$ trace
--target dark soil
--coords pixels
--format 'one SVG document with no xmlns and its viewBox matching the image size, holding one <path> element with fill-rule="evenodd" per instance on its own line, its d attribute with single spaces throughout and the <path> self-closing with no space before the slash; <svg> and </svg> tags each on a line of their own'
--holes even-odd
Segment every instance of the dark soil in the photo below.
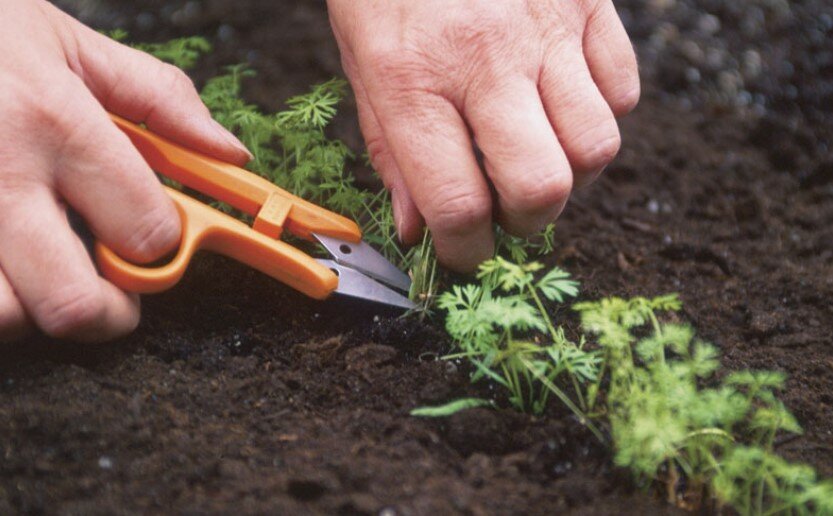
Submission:
<svg viewBox="0 0 833 516">
<path fill-rule="evenodd" d="M 82 346 L 36 339 L 0 350 L 0 513 L 129 513 L 146 512 L 410 514 L 654 513 L 674 510 L 610 466 L 610 453 L 569 417 L 555 409 L 545 417 L 533 418 L 505 410 L 472 410 L 439 422 L 408 417 L 410 408 L 475 393 L 464 370 L 434 359 L 450 348 L 439 323 L 403 320 L 374 306 L 338 300 L 319 304 L 230 261 L 204 256 L 175 291 L 146 299 L 144 323 L 133 337 L 105 346 Z M 584 298 L 681 293 L 687 319 L 722 350 L 727 368 L 782 369 L 791 377 L 783 398 L 806 430 L 803 436 L 778 442 L 784 456 L 813 465 L 822 475 L 833 476 L 833 121 L 833 8 L 829 2 L 627 0 L 618 3 L 641 56 L 646 91 L 640 108 L 623 123 L 624 151 L 602 181 L 577 195 L 560 223 L 554 262 L 565 266 L 582 281 Z M 339 72 L 337 52 L 328 30 L 323 2 L 252 0 L 157 1 L 67 0 L 61 4 L 98 28 L 126 27 L 141 41 L 198 33 L 210 35 L 218 47 L 196 76 L 216 74 L 219 66 L 249 60 L 261 73 L 247 92 L 253 100 L 274 109 L 281 100 Z M 355 147 L 361 145 L 353 112 L 348 107 L 335 132 Z"/>
</svg>

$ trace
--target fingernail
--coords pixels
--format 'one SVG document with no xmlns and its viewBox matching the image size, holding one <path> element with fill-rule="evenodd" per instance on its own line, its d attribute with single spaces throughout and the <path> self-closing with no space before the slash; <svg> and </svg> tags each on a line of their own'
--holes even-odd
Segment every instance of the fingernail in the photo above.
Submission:
<svg viewBox="0 0 833 516">
<path fill-rule="evenodd" d="M 250 161 L 254 158 L 253 154 L 244 146 L 242 142 L 228 130 L 218 122 L 213 119 L 211 121 L 216 133 L 219 135 L 228 143 L 247 155 Z"/>
<path fill-rule="evenodd" d="M 399 196 L 395 192 L 391 192 L 392 200 L 392 208 L 398 237 L 401 243 L 403 240 L 403 216 L 402 211 L 401 200 Z"/>
</svg>

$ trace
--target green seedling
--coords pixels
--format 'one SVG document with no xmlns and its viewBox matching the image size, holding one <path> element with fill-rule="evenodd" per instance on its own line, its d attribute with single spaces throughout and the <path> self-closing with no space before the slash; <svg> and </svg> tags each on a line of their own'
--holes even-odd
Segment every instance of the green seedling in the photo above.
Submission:
<svg viewBox="0 0 833 516">
<path fill-rule="evenodd" d="M 517 265 L 499 257 L 481 264 L 478 285 L 455 286 L 440 297 L 439 307 L 447 311 L 446 328 L 460 351 L 451 355 L 447 359 L 467 359 L 474 367 L 473 381 L 490 380 L 507 390 L 510 403 L 519 410 L 540 414 L 544 411 L 551 396 L 556 396 L 564 404 L 601 439 L 601 433 L 587 417 L 582 384 L 597 379 L 599 356 L 597 352 L 585 350 L 583 343 L 575 344 L 566 338 L 563 330 L 553 324 L 543 301 L 560 302 L 577 294 L 577 283 L 564 271 L 555 268 L 537 280 L 534 274 L 544 268 L 539 264 Z M 559 384 L 561 377 L 567 378 L 577 401 L 573 401 Z"/>
<path fill-rule="evenodd" d="M 206 38 L 196 36 L 175 39 L 160 43 L 132 43 L 131 46 L 137 49 L 148 53 L 160 59 L 185 70 L 193 68 L 202 56 L 212 51 L 212 46 Z M 129 35 L 125 30 L 118 29 L 104 33 L 116 41 L 124 42 L 128 39 Z"/>
<path fill-rule="evenodd" d="M 803 515 L 826 515 L 833 514 L 833 481 L 819 481 L 814 470 L 806 465 L 791 464 L 767 450 L 758 447 L 736 446 L 723 457 L 719 471 L 712 481 L 712 486 L 717 497 L 742 515 L 752 514 L 759 515 L 780 514 Z"/>
<path fill-rule="evenodd" d="M 801 429 L 793 416 L 776 397 L 776 392 L 784 387 L 785 377 L 782 373 L 744 371 L 731 374 L 719 383 L 712 378 L 720 365 L 718 351 L 714 346 L 697 339 L 689 325 L 660 322 L 660 313 L 680 310 L 681 304 L 675 295 L 651 299 L 639 298 L 628 300 L 613 298 L 591 303 L 578 303 L 573 308 L 580 314 L 583 328 L 595 338 L 603 353 L 602 367 L 606 370 L 605 417 L 611 433 L 616 463 L 629 469 L 646 483 L 664 480 L 669 501 L 682 507 L 695 508 L 713 497 L 743 514 L 798 514 L 821 513 L 830 505 L 831 484 L 817 483 L 811 468 L 789 464 L 773 454 L 774 437 L 780 432 L 799 433 Z M 598 393 L 601 383 L 592 386 Z"/>
<path fill-rule="evenodd" d="M 563 302 L 577 294 L 577 283 L 558 267 L 544 273 L 540 264 L 514 264 L 498 257 L 481 265 L 478 285 L 456 286 L 440 297 L 439 306 L 446 311 L 446 327 L 459 350 L 446 358 L 467 360 L 473 368 L 472 381 L 489 381 L 506 389 L 510 405 L 520 410 L 541 414 L 550 398 L 555 398 L 576 414 L 602 440 L 601 428 L 607 429 L 616 465 L 629 469 L 643 485 L 663 485 L 668 501 L 680 507 L 694 509 L 714 500 L 743 514 L 826 514 L 832 503 L 833 484 L 818 481 L 811 467 L 790 464 L 773 454 L 774 439 L 780 432 L 801 432 L 798 423 L 775 395 L 786 382 L 783 373 L 743 371 L 727 375 L 720 383 L 713 379 L 720 365 L 717 347 L 697 339 L 690 326 L 662 320 L 666 314 L 682 309 L 677 295 L 626 300 L 618 298 L 573 304 L 573 309 L 579 314 L 585 336 L 577 343 L 571 342 L 549 314 L 544 302 Z M 483 400 L 464 399 L 441 406 L 416 409 L 413 414 L 440 417 L 475 406 L 486 406 Z"/>
</svg>

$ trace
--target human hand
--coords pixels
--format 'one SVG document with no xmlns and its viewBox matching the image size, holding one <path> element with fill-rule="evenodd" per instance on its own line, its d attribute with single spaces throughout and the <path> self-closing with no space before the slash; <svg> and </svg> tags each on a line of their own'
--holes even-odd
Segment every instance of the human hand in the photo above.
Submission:
<svg viewBox="0 0 833 516">
<path fill-rule="evenodd" d="M 610 0 L 469 0 L 453 2 L 442 0 L 328 0 L 331 21 L 341 50 L 344 69 L 356 93 L 360 122 L 372 162 L 391 192 L 400 239 L 410 244 L 418 240 L 423 219 L 431 230 L 440 260 L 456 270 L 471 270 L 494 253 L 493 216 L 507 232 L 524 237 L 539 230 L 560 214 L 574 185 L 581 186 L 592 182 L 619 151 L 620 137 L 615 117 L 631 112 L 639 99 L 640 87 L 634 50 Z M 485 175 L 480 171 L 472 144 L 472 135 L 483 156 Z"/>
<path fill-rule="evenodd" d="M 138 297 L 125 293 L 98 276 L 89 256 L 67 221 L 67 206 L 80 213 L 96 237 L 127 259 L 142 263 L 157 259 L 176 246 L 180 236 L 180 220 L 173 205 L 136 149 L 108 118 L 107 110 L 133 121 L 146 123 L 152 131 L 223 160 L 243 164 L 251 157 L 240 142 L 213 121 L 187 76 L 177 69 L 113 41 L 89 29 L 43 0 L 3 0 L 3 12 L 0 22 L 0 234 L 0 341 L 18 338 L 34 325 L 53 337 L 90 341 L 107 340 L 132 330 L 139 321 Z"/>
</svg>

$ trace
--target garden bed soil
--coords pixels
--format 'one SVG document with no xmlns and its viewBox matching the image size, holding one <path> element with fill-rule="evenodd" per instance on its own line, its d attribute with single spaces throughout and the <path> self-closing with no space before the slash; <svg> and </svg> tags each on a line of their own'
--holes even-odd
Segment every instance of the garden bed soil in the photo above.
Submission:
<svg viewBox="0 0 833 516">
<path fill-rule="evenodd" d="M 451 349 L 440 320 L 399 319 L 396 312 L 344 299 L 318 303 L 222 257 L 202 256 L 175 290 L 145 299 L 143 324 L 132 337 L 107 345 L 87 346 L 36 339 L 0 348 L 0 513 L 155 513 L 159 512 L 401 514 L 634 514 L 674 512 L 653 490 L 641 488 L 624 472 L 611 466 L 611 453 L 558 407 L 537 418 L 505 410 L 473 409 L 439 421 L 409 417 L 411 408 L 468 395 L 489 395 L 482 386 L 470 386 L 466 368 L 435 359 Z M 790 459 L 809 463 L 825 476 L 833 476 L 833 163 L 831 6 L 822 0 L 800 2 L 632 1 L 618 2 L 642 59 L 645 94 L 638 111 L 623 121 L 624 150 L 600 182 L 576 195 L 558 225 L 556 251 L 549 261 L 567 268 L 582 282 L 582 298 L 680 293 L 686 319 L 721 349 L 727 369 L 776 369 L 790 374 L 783 399 L 804 427 L 804 435 L 778 441 L 778 451 Z M 250 60 L 261 75 L 246 86 L 249 98 L 273 110 L 284 99 L 340 72 L 323 2 L 250 0 L 162 1 L 66 0 L 61 5 L 99 28 L 125 27 L 141 41 L 200 33 L 211 37 L 218 50 L 195 72 L 198 79 L 217 73 L 221 65 Z M 360 137 L 350 102 L 333 132 L 359 149 Z"/>
</svg>

